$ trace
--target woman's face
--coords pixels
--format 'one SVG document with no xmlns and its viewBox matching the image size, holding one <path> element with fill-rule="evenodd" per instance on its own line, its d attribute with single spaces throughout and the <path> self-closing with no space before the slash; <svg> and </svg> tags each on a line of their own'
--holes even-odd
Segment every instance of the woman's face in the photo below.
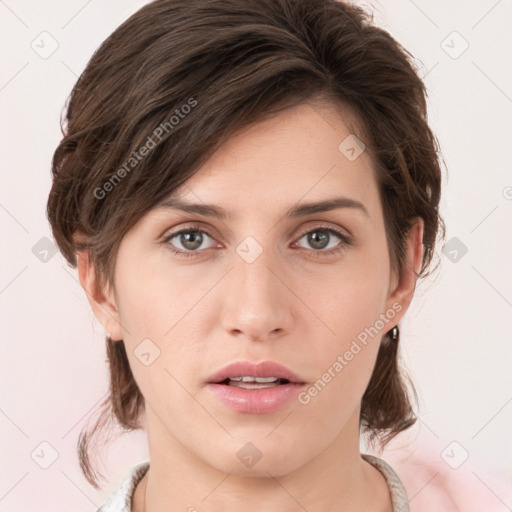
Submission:
<svg viewBox="0 0 512 512">
<path fill-rule="evenodd" d="M 149 442 L 172 459 L 178 449 L 219 470 L 241 474 L 284 475 L 336 447 L 358 444 L 360 402 L 373 371 L 381 336 L 394 326 L 407 310 L 415 280 L 398 280 L 391 270 L 381 204 L 370 156 L 359 146 L 334 109 L 305 104 L 254 125 L 231 138 L 173 197 L 181 203 L 200 205 L 202 212 L 183 211 L 173 207 L 158 207 L 146 214 L 125 236 L 118 252 L 115 275 L 116 295 L 108 298 L 112 315 L 101 317 L 113 339 L 124 339 L 131 368 L 145 400 Z M 264 389 L 243 389 L 256 384 L 215 384 L 213 376 L 230 363 L 243 362 L 277 362 L 295 374 L 295 384 L 266 383 Z M 343 198 L 333 209 L 303 207 Z M 417 238 L 411 254 L 416 254 L 414 266 L 418 266 L 422 238 Z M 270 369 L 260 375 L 283 377 L 279 370 Z M 251 377 L 251 367 L 239 371 Z M 212 206 L 224 216 L 211 215 Z M 226 372 L 236 378 L 238 369 Z"/>
</svg>

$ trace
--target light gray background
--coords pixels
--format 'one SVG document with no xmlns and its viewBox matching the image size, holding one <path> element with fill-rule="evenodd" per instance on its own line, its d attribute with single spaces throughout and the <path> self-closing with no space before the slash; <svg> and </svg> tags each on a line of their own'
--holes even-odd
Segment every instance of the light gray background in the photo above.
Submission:
<svg viewBox="0 0 512 512">
<path fill-rule="evenodd" d="M 0 116 L 1 172 L 0 204 L 1 246 L 0 305 L 2 343 L 0 417 L 2 433 L 2 478 L 0 482 L 0 510 L 72 510 L 95 511 L 132 465 L 148 457 L 144 433 L 125 436 L 113 445 L 106 469 L 110 482 L 101 493 L 91 488 L 79 471 L 75 448 L 78 433 L 108 389 L 102 327 L 95 321 L 74 269 L 69 269 L 60 254 L 45 253 L 44 237 L 52 238 L 44 213 L 50 185 L 50 158 L 60 139 L 59 116 L 70 90 L 98 44 L 145 1 L 28 1 L 0 0 Z M 512 429 L 511 324 L 512 291 L 510 218 L 512 206 L 511 146 L 512 88 L 512 2 L 508 0 L 454 1 L 394 0 L 371 3 L 376 20 L 417 58 L 428 88 L 431 125 L 437 133 L 448 169 L 444 179 L 442 210 L 448 227 L 446 255 L 439 250 L 441 268 L 433 278 L 419 286 L 418 293 L 402 327 L 404 358 L 421 395 L 419 432 L 442 449 L 456 440 L 456 450 L 466 450 L 473 465 L 512 482 L 511 433 Z M 58 454 L 56 461 L 44 470 L 54 454 Z M 50 56 L 44 53 L 59 45 Z"/>
</svg>

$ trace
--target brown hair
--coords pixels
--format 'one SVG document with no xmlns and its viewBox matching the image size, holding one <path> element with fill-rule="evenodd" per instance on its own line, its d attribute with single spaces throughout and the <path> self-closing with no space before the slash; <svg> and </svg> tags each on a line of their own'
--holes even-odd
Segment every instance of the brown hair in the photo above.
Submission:
<svg viewBox="0 0 512 512">
<path fill-rule="evenodd" d="M 441 174 L 437 142 L 427 123 L 425 87 L 414 66 L 410 54 L 385 31 L 373 25 L 371 17 L 359 7 L 333 0 L 158 0 L 143 7 L 116 29 L 95 52 L 70 94 L 63 135 L 52 161 L 53 184 L 48 200 L 47 213 L 56 243 L 71 266 L 77 267 L 76 251 L 87 250 L 102 283 L 112 288 L 116 254 L 123 236 L 141 217 L 192 176 L 220 145 L 238 130 L 284 108 L 321 98 L 352 112 L 359 126 L 358 133 L 373 157 L 383 208 L 389 253 L 393 267 L 401 273 L 405 259 L 405 238 L 415 216 L 424 219 L 424 251 L 420 276 L 424 276 L 431 263 L 438 234 L 445 229 L 438 211 L 441 189 Z M 397 342 L 392 340 L 389 332 L 383 336 L 374 371 L 361 402 L 360 424 L 363 432 L 383 445 L 415 421 L 407 383 L 398 363 Z M 123 341 L 106 341 L 110 371 L 110 393 L 101 405 L 101 415 L 91 431 L 81 431 L 78 445 L 81 468 L 89 482 L 98 489 L 97 474 L 90 461 L 90 440 L 116 423 L 126 431 L 142 428 L 139 421 L 145 402 L 131 372 Z"/>
</svg>

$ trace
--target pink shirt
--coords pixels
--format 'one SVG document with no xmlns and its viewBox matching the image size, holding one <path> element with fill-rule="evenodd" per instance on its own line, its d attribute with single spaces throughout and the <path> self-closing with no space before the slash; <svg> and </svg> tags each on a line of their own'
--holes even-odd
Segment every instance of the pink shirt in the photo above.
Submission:
<svg viewBox="0 0 512 512">
<path fill-rule="evenodd" d="M 481 470 L 473 465 L 469 454 L 456 440 L 441 448 L 434 442 L 415 440 L 408 446 L 385 451 L 381 454 L 376 454 L 391 466 L 401 481 L 407 493 L 410 512 L 512 512 L 512 482 L 506 482 Z"/>
</svg>

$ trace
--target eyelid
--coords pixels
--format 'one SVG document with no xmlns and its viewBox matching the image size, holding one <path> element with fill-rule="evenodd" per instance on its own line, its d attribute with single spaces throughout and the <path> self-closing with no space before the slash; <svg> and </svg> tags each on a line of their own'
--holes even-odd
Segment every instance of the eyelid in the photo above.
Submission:
<svg viewBox="0 0 512 512">
<path fill-rule="evenodd" d="M 337 226 L 333 226 L 329 224 L 325 223 L 320 225 L 315 225 L 311 227 L 306 228 L 298 238 L 300 238 L 306 234 L 312 231 L 319 230 L 324 230 L 331 231 L 336 233 L 345 240 L 352 241 L 353 237 L 351 233 L 346 229 Z"/>
<path fill-rule="evenodd" d="M 312 232 L 319 231 L 324 231 L 328 232 L 332 235 L 333 234 L 341 240 L 336 246 L 329 249 L 322 249 L 318 250 L 303 248 L 300 249 L 308 252 L 315 258 L 327 257 L 341 254 L 346 251 L 350 247 L 354 245 L 354 240 L 353 236 L 348 234 L 342 229 L 338 227 L 334 227 L 327 225 L 320 225 L 318 226 L 314 226 L 307 229 L 297 238 L 293 245 L 297 245 L 300 239 Z"/>
<path fill-rule="evenodd" d="M 167 229 L 162 236 L 162 242 L 169 242 L 169 240 L 183 233 L 192 232 L 196 231 L 205 234 L 217 242 L 217 236 L 212 235 L 210 231 L 202 225 L 195 223 L 191 223 L 193 224 L 188 224 L 183 227 Z M 173 230 L 176 229 L 176 231 Z"/>
</svg>

